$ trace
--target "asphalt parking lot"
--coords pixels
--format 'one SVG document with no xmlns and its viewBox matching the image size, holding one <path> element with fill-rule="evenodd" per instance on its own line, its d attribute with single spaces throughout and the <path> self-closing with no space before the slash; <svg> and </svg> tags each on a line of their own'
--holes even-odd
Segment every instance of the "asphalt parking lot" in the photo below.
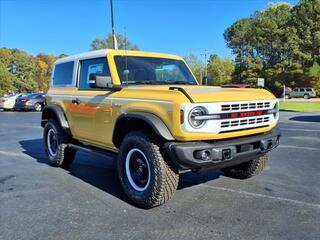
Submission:
<svg viewBox="0 0 320 240">
<path fill-rule="evenodd" d="M 46 162 L 42 142 L 42 129 L 40 125 L 40 113 L 0 112 L 0 239 L 117 239 L 320 239 L 320 113 L 296 113 L 282 112 L 280 125 L 283 134 L 280 147 L 271 153 L 268 168 L 260 175 L 248 180 L 234 180 L 223 176 L 219 170 L 201 174 L 187 173 L 181 176 L 179 188 L 171 201 L 162 206 L 149 210 L 138 209 L 128 203 L 121 189 L 114 166 L 114 159 L 104 159 L 80 153 L 69 170 L 49 167 Z"/>
</svg>

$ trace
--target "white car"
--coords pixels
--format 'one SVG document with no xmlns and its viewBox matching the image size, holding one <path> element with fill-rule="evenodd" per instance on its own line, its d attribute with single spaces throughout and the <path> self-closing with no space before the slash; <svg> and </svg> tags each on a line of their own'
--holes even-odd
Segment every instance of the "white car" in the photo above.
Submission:
<svg viewBox="0 0 320 240">
<path fill-rule="evenodd" d="M 19 97 L 23 96 L 25 94 L 16 94 L 14 95 L 5 97 L 1 97 L 0 100 L 0 109 L 7 110 L 13 110 L 15 105 L 16 99 Z"/>
</svg>

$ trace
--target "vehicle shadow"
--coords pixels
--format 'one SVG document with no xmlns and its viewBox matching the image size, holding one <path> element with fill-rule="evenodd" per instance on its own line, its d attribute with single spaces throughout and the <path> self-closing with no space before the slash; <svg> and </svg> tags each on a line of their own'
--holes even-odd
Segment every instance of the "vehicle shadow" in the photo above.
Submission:
<svg viewBox="0 0 320 240">
<path fill-rule="evenodd" d="M 63 169 L 71 175 L 78 178 L 87 183 L 125 202 L 130 203 L 122 189 L 118 176 L 116 168 L 116 158 L 111 156 L 104 158 L 95 156 L 80 152 L 77 153 L 74 163 L 67 169 Z M 199 174 L 190 172 L 181 174 L 179 183 L 178 190 L 190 187 L 219 178 L 223 174 L 219 171 L 211 171 Z M 42 139 L 34 139 L 21 141 L 19 143 L 24 150 L 23 152 L 42 164 L 48 164 L 48 162 L 45 153 Z"/>
<path fill-rule="evenodd" d="M 296 116 L 289 119 L 290 120 L 294 121 L 309 122 L 320 122 L 320 115 L 311 115 L 307 116 Z"/>
</svg>

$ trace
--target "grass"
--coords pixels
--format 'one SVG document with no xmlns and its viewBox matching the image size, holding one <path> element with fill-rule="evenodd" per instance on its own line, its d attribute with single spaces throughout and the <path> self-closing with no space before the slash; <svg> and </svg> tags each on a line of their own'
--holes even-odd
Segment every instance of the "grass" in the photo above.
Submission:
<svg viewBox="0 0 320 240">
<path fill-rule="evenodd" d="M 288 111 L 305 112 L 320 112 L 320 102 L 280 102 L 280 110 L 284 111 Z"/>
</svg>

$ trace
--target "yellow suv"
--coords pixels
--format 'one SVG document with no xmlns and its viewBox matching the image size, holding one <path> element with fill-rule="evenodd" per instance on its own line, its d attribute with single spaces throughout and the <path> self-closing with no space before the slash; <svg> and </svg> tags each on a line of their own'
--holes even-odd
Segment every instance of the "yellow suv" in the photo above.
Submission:
<svg viewBox="0 0 320 240">
<path fill-rule="evenodd" d="M 118 153 L 117 165 L 119 177 L 124 191 L 132 202 L 140 207 L 149 208 L 162 204 L 171 198 L 177 188 L 180 172 L 190 170 L 195 172 L 212 169 L 221 169 L 226 176 L 242 179 L 256 175 L 264 168 L 268 160 L 267 153 L 279 144 L 280 133 L 276 126 L 279 118 L 278 101 L 270 92 L 260 89 L 235 89 L 199 85 L 183 58 L 174 55 L 134 51 L 109 50 L 100 50 L 59 59 L 54 66 L 50 90 L 47 94 L 47 106 L 43 109 L 41 126 L 45 129 L 43 136 L 48 159 L 52 166 L 65 166 L 74 161 L 76 150 L 99 154 Z"/>
</svg>

